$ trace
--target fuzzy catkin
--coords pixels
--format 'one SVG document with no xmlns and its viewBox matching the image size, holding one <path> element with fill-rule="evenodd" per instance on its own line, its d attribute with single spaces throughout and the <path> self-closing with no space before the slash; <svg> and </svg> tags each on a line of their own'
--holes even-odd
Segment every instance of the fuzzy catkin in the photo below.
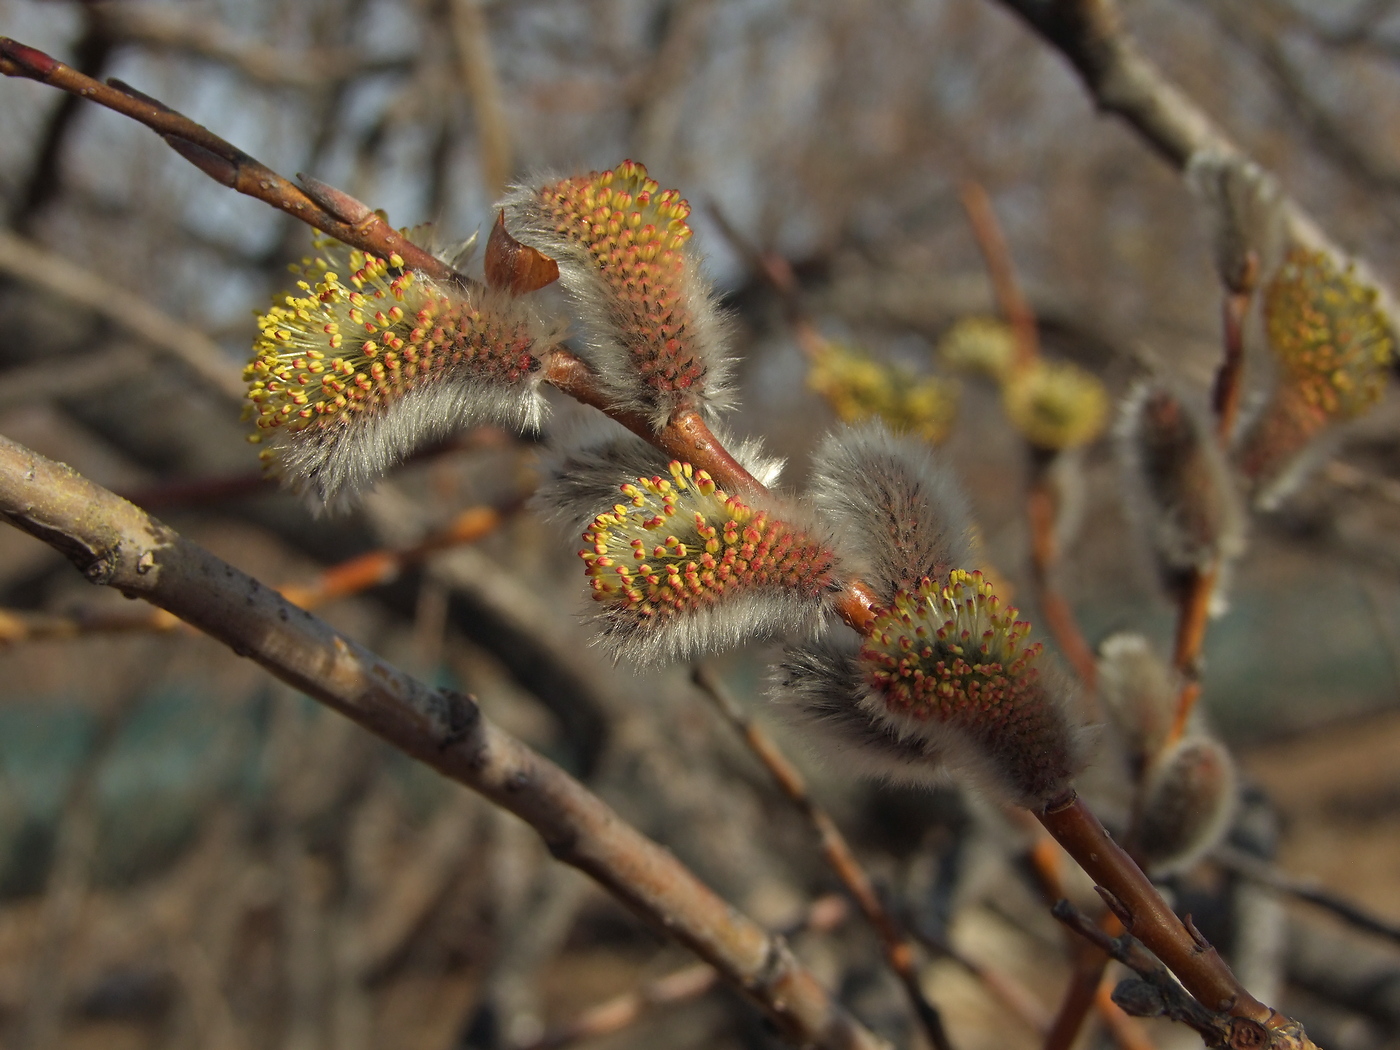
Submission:
<svg viewBox="0 0 1400 1050">
<path fill-rule="evenodd" d="M 421 274 L 405 269 L 399 256 L 383 259 L 325 240 L 320 256 L 302 261 L 298 295 L 286 295 L 259 318 L 260 334 L 244 377 L 249 382 L 248 414 L 258 425 L 254 440 L 268 445 L 261 455 L 267 467 L 318 505 L 345 502 L 415 450 L 468 426 L 493 423 L 522 431 L 537 428 L 544 409 L 537 347 L 553 340 L 539 319 L 520 301 L 495 292 L 443 288 Z"/>
<path fill-rule="evenodd" d="M 815 454 L 809 495 L 815 508 L 833 530 L 843 563 L 873 587 L 880 600 L 889 603 L 899 589 L 912 589 L 923 577 L 944 578 L 951 569 L 971 564 L 971 522 L 967 502 L 950 470 L 922 442 L 893 436 L 881 423 L 843 428 L 825 438 Z"/>
<path fill-rule="evenodd" d="M 1146 534 L 1164 577 L 1170 581 L 1181 573 L 1207 570 L 1221 560 L 1235 558 L 1244 550 L 1246 517 L 1242 500 L 1216 437 L 1203 417 L 1161 383 L 1144 383 L 1135 388 L 1125 401 L 1119 431 L 1119 450 L 1124 469 L 1124 490 L 1132 517 Z"/>
<path fill-rule="evenodd" d="M 707 472 L 673 459 L 664 473 L 638 476 L 618 486 L 612 505 L 598 514 L 583 533 L 584 547 L 580 552 L 598 609 L 601 640 L 615 655 L 645 663 L 690 656 L 761 638 L 797 634 L 814 635 L 822 629 L 836 586 L 834 553 L 815 530 L 798 522 L 798 509 L 767 498 L 754 506 L 719 489 Z"/>
<path fill-rule="evenodd" d="M 1237 804 L 1236 776 L 1233 760 L 1224 745 L 1209 737 L 1194 737 L 1179 741 L 1158 758 L 1147 771 L 1142 789 L 1142 801 L 1136 824 L 1138 849 L 1153 875 L 1161 876 L 1188 869 L 1218 843 L 1228 828 Z"/>
<path fill-rule="evenodd" d="M 898 590 L 890 607 L 878 611 L 869 634 L 854 653 L 836 643 L 791 647 L 776 678 L 774 696 L 814 728 L 843 761 L 861 770 L 903 781 L 928 782 L 950 774 L 968 780 L 998 798 L 1035 809 L 1064 795 L 1084 761 L 1084 735 L 1069 712 L 1069 681 L 1043 657 L 1041 645 L 1027 642 L 1029 626 L 1015 619 L 1016 610 L 1002 606 L 980 573 L 953 570 L 941 584 L 925 578 L 913 591 Z"/>
<path fill-rule="evenodd" d="M 586 342 L 583 353 L 618 408 L 645 414 L 659 431 L 679 406 L 690 401 L 710 410 L 728 408 L 731 398 L 726 327 L 716 308 L 713 294 L 690 247 L 689 206 L 676 190 L 661 190 L 642 165 L 626 160 L 613 170 L 560 179 L 544 179 L 514 189 L 503 202 L 507 227 L 515 238 L 558 262 L 561 282 L 573 299 L 583 322 Z"/>
</svg>

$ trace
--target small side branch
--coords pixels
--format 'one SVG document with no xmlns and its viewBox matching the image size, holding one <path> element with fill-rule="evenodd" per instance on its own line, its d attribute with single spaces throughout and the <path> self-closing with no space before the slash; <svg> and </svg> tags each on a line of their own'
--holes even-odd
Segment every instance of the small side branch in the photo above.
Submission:
<svg viewBox="0 0 1400 1050">
<path fill-rule="evenodd" d="M 812 798 L 801 773 L 782 753 L 774 740 L 745 713 L 710 669 L 700 664 L 693 669 L 692 680 L 712 701 L 729 722 L 741 733 L 750 749 L 769 771 L 781 790 L 816 830 L 824 860 L 841 881 L 881 940 L 887 963 L 900 981 L 929 1043 L 937 1050 L 952 1050 L 938 1010 L 927 999 L 920 981 L 914 947 L 899 922 L 884 905 L 870 877 L 830 815 Z"/>
<path fill-rule="evenodd" d="M 1210 855 L 1210 859 L 1234 874 L 1329 911 L 1355 928 L 1400 944 L 1400 924 L 1380 917 L 1344 897 L 1329 890 L 1313 879 L 1294 876 L 1254 856 L 1229 846 L 1220 846 Z"/>
</svg>

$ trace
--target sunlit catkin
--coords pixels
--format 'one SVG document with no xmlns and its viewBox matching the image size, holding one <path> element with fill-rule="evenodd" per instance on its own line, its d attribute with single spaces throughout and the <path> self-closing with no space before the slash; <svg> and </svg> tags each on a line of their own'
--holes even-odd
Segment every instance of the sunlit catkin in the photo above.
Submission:
<svg viewBox="0 0 1400 1050">
<path fill-rule="evenodd" d="M 587 336 L 586 356 L 619 408 L 645 413 L 659 430 L 682 402 L 722 408 L 727 403 L 729 362 L 724 344 L 724 329 L 690 246 L 689 205 L 676 190 L 662 190 L 641 164 L 626 160 L 614 169 L 517 188 L 505 201 L 506 225 L 513 236 L 558 262 L 562 283 L 575 299 Z"/>
<path fill-rule="evenodd" d="M 643 662 L 691 655 L 763 636 L 812 633 L 820 627 L 825 604 L 833 589 L 834 555 L 809 532 L 763 509 L 756 509 L 720 490 L 706 472 L 672 460 L 666 476 L 640 477 L 619 487 L 619 502 L 595 518 L 583 535 L 586 546 L 579 552 L 602 616 L 603 640 L 617 653 Z"/>
<path fill-rule="evenodd" d="M 1268 402 L 1249 429 L 1236 456 L 1241 470 L 1254 484 L 1259 503 L 1271 506 L 1301 474 L 1298 464 L 1304 453 L 1332 424 L 1362 415 L 1378 402 L 1383 393 L 1394 354 L 1392 322 L 1383 309 L 1377 289 L 1359 276 L 1352 265 L 1342 265 L 1326 252 L 1294 246 L 1264 290 L 1263 306 L 1266 334 L 1277 365 L 1278 379 Z"/>
<path fill-rule="evenodd" d="M 522 430 L 537 426 L 544 404 L 538 390 L 540 326 L 519 302 L 500 293 L 446 289 L 405 267 L 399 256 L 382 259 L 334 242 L 322 242 L 320 254 L 297 265 L 299 294 L 285 295 L 259 318 L 253 359 L 245 371 L 255 441 L 267 443 L 263 461 L 288 483 L 326 503 L 364 488 L 416 448 L 464 427 L 491 422 Z"/>
</svg>

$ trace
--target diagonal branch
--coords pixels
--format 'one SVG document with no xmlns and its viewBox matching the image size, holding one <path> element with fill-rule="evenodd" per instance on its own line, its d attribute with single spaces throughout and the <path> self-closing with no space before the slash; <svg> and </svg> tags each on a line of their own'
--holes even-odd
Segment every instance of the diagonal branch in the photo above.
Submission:
<svg viewBox="0 0 1400 1050">
<path fill-rule="evenodd" d="M 1246 156 L 1236 143 L 1188 96 L 1142 53 L 1123 25 L 1120 9 L 1115 0 L 998 0 L 1057 50 L 1074 66 L 1097 106 L 1124 119 L 1146 144 L 1173 167 L 1183 171 L 1193 156 L 1205 150 L 1241 160 Z M 1280 196 L 1281 218 L 1290 240 L 1342 259 L 1352 257 L 1333 242 L 1308 213 L 1290 197 Z M 1367 282 L 1375 286 L 1384 301 L 1380 305 L 1391 315 L 1394 295 L 1361 260 L 1356 260 Z"/>
<path fill-rule="evenodd" d="M 410 267 L 443 281 L 465 281 L 453 269 L 396 231 L 377 213 L 342 193 L 331 199 L 316 193 L 316 180 L 308 180 L 309 193 L 191 119 L 120 81 L 100 82 L 38 50 L 6 37 L 0 37 L 0 74 L 27 77 L 101 105 L 136 120 L 159 134 L 174 150 L 220 184 L 264 202 L 345 243 L 386 258 L 397 252 Z"/>
<path fill-rule="evenodd" d="M 400 749 L 519 816 L 537 830 L 557 858 L 589 874 L 618 899 L 697 953 L 768 1014 L 790 1041 L 836 1050 L 879 1050 L 884 1044 L 837 1005 L 785 945 L 713 893 L 668 852 L 623 821 L 612 809 L 558 767 L 488 721 L 471 698 L 424 685 L 126 501 L 61 465 L 0 437 L 0 516 L 66 554 L 90 581 L 151 601 L 253 660 L 289 684 L 364 726 Z"/>
</svg>

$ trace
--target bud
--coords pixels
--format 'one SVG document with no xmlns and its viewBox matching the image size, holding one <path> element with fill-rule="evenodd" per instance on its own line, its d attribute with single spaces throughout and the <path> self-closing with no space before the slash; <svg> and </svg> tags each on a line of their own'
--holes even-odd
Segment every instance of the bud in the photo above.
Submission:
<svg viewBox="0 0 1400 1050">
<path fill-rule="evenodd" d="M 819 746 L 844 770 L 857 775 L 911 784 L 937 785 L 948 780 L 950 758 L 935 741 L 926 737 L 902 738 L 895 729 L 877 717 L 875 706 L 867 700 L 859 663 L 858 649 L 852 639 L 822 638 L 804 645 L 788 647 L 775 671 L 769 695 L 812 733 Z"/>
<path fill-rule="evenodd" d="M 1353 265 L 1340 266 L 1330 253 L 1294 246 L 1264 292 L 1265 331 L 1279 369 L 1277 387 L 1247 435 L 1237 457 L 1242 471 L 1255 483 L 1261 502 L 1268 505 L 1280 498 L 1299 473 L 1294 468 L 1301 453 L 1333 423 L 1354 418 L 1370 410 L 1383 394 L 1395 350 L 1392 325 L 1374 284 L 1361 278 Z"/>
<path fill-rule="evenodd" d="M 724 344 L 725 333 L 707 285 L 688 246 L 690 207 L 675 189 L 662 191 L 640 164 L 626 160 L 615 169 L 517 189 L 505 201 L 506 223 L 514 237 L 558 262 L 562 283 L 576 301 L 586 330 L 588 360 L 620 408 L 643 412 L 659 430 L 682 402 L 689 399 L 717 408 L 727 407 L 729 362 Z"/>
<path fill-rule="evenodd" d="M 983 374 L 1000 382 L 1008 377 L 1016 363 L 1018 351 L 1015 333 L 1010 325 L 994 318 L 982 317 L 967 317 L 959 320 L 945 332 L 938 344 L 938 353 L 945 364 L 952 369 Z"/>
<path fill-rule="evenodd" d="M 641 477 L 620 487 L 621 502 L 596 517 L 582 536 L 587 546 L 579 552 L 586 564 L 594 599 L 602 605 L 603 640 L 616 653 L 642 662 L 689 656 L 761 637 L 820 630 L 833 582 L 834 555 L 809 532 L 763 509 L 755 509 L 719 489 L 706 471 L 672 460 L 666 476 Z"/>
<path fill-rule="evenodd" d="M 829 343 L 814 361 L 808 376 L 808 387 L 826 399 L 841 420 L 852 424 L 878 418 L 895 431 L 907 432 L 929 443 L 939 443 L 946 437 L 956 414 L 957 386 L 950 381 L 931 376 L 919 378 L 883 363 L 855 349 Z"/>
<path fill-rule="evenodd" d="M 1171 731 L 1180 684 L 1177 674 L 1159 657 L 1145 637 L 1137 633 L 1121 632 L 1108 637 L 1100 644 L 1097 680 L 1101 698 L 1107 711 L 1124 734 L 1136 773 L 1142 769 L 1150 758 L 1160 752 Z"/>
<path fill-rule="evenodd" d="M 1207 222 L 1217 269 L 1226 288 L 1237 293 L 1250 291 L 1254 272 L 1260 264 L 1270 268 L 1277 261 L 1283 236 L 1280 195 L 1276 182 L 1256 164 L 1238 155 L 1206 148 L 1190 157 L 1186 171 L 1187 184 L 1201 202 Z"/>
<path fill-rule="evenodd" d="M 1087 444 L 1097 438 L 1102 431 L 1108 414 L 1108 397 L 1103 385 L 1096 377 L 1074 364 L 1038 358 L 1030 364 L 1012 370 L 1005 380 L 1003 388 L 1003 405 L 1009 419 L 1030 443 L 1042 449 L 1055 451 Z"/>
<path fill-rule="evenodd" d="M 883 602 L 891 602 L 897 590 L 912 590 L 923 577 L 943 579 L 953 568 L 973 563 L 971 547 L 972 526 L 965 499 L 951 471 L 922 443 L 894 437 L 878 423 L 858 428 L 846 428 L 825 438 L 814 456 L 810 499 L 833 531 L 844 563 L 874 589 Z"/>
<path fill-rule="evenodd" d="M 468 426 L 495 423 L 521 430 L 536 428 L 544 408 L 536 346 L 550 340 L 539 323 L 519 302 L 499 293 L 443 288 L 404 266 L 397 254 L 386 260 L 324 240 L 321 255 L 294 267 L 302 295 L 287 295 L 259 318 L 253 360 L 245 369 L 250 405 L 246 411 L 259 428 L 251 440 L 269 443 L 261 458 L 290 485 L 328 504 L 367 486 L 415 449 Z"/>
<path fill-rule="evenodd" d="M 1212 738 L 1194 737 L 1177 742 L 1154 762 L 1144 779 L 1135 829 L 1138 852 L 1152 875 L 1159 877 L 1188 869 L 1216 845 L 1228 829 L 1234 813 L 1237 796 L 1234 763 L 1226 747 Z"/>
<path fill-rule="evenodd" d="M 1119 433 L 1120 454 L 1125 468 L 1125 491 L 1131 515 L 1148 537 L 1164 578 L 1173 584 L 1185 573 L 1208 570 L 1223 559 L 1233 559 L 1243 552 L 1246 517 L 1238 490 L 1213 431 L 1205 420 L 1161 384 L 1139 384 L 1125 401 Z"/>
</svg>

